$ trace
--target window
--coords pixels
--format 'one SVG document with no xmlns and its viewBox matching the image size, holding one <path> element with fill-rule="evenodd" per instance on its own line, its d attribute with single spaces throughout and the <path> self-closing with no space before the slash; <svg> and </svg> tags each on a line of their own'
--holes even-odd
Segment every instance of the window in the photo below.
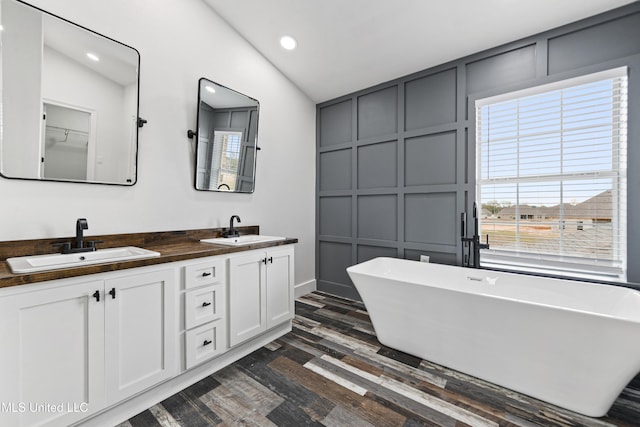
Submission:
<svg viewBox="0 0 640 427">
<path fill-rule="evenodd" d="M 480 215 L 480 235 L 489 235 L 490 249 L 482 251 L 481 264 L 485 266 L 581 277 L 593 277 L 625 281 L 626 266 L 627 68 L 621 68 L 476 101 L 477 201 L 482 208 Z"/>
<path fill-rule="evenodd" d="M 242 133 L 240 132 L 224 132 L 222 136 L 223 146 L 222 150 L 223 154 L 221 162 L 221 169 L 236 176 L 238 172 L 238 162 L 240 150 Z"/>
<path fill-rule="evenodd" d="M 211 186 L 220 189 L 226 186 L 228 190 L 235 190 L 237 186 L 237 178 L 240 171 L 238 170 L 240 153 L 242 142 L 243 132 L 240 131 L 214 130 L 214 144 L 211 153 L 212 157 L 211 168 Z"/>
</svg>

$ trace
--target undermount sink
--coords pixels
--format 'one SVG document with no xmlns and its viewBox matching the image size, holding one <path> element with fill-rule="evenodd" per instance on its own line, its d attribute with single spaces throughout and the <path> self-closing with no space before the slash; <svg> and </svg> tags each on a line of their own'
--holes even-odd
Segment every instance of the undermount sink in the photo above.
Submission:
<svg viewBox="0 0 640 427">
<path fill-rule="evenodd" d="M 241 246 L 283 240 L 285 240 L 285 237 L 281 237 L 261 235 L 243 235 L 238 237 L 224 238 L 219 238 L 203 239 L 199 241 L 206 243 L 225 245 L 232 246 Z"/>
<path fill-rule="evenodd" d="M 9 258 L 6 260 L 10 267 L 13 273 L 26 273 L 59 269 L 78 267 L 88 265 L 132 260 L 141 259 L 159 256 L 161 253 L 133 246 L 124 247 L 100 249 L 90 252 L 85 252 L 64 254 L 60 253 L 28 256 Z"/>
</svg>

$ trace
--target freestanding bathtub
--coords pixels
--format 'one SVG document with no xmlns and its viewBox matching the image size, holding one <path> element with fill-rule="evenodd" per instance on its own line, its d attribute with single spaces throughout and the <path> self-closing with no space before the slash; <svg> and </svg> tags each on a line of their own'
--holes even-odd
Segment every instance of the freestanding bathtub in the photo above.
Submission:
<svg viewBox="0 0 640 427">
<path fill-rule="evenodd" d="M 627 288 L 427 263 L 391 258 L 377 258 L 346 268 L 369 313 L 379 341 L 387 346 L 585 415 L 595 417 L 604 416 L 625 386 L 640 370 L 640 292 Z"/>
</svg>

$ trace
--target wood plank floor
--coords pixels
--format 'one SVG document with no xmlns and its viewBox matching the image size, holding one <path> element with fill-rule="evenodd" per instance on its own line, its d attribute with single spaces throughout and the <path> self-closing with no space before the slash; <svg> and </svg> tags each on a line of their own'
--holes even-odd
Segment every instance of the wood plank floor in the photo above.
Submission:
<svg viewBox="0 0 640 427">
<path fill-rule="evenodd" d="M 640 426 L 640 376 L 633 380 L 618 398 L 607 417 L 597 419 L 585 417 L 383 346 L 376 339 L 366 311 L 361 303 L 316 292 L 296 300 L 296 316 L 292 332 L 123 423 L 118 427 L 179 426 L 189 427 L 210 426 L 323 426 L 336 427 L 377 426 L 523 426 Z"/>
</svg>

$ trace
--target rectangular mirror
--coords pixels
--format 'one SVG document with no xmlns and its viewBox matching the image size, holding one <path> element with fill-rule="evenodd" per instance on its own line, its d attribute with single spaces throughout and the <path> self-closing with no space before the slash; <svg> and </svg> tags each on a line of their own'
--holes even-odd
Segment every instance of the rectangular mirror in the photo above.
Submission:
<svg viewBox="0 0 640 427">
<path fill-rule="evenodd" d="M 17 0 L 0 0 L 0 67 L 1 71 L 0 160 L 0 174 L 7 178 L 129 185 L 135 185 L 137 174 L 139 55 L 135 49 Z"/>
<path fill-rule="evenodd" d="M 201 77 L 199 81 L 198 102 L 195 186 L 196 190 L 250 193 L 254 192 L 259 102 L 254 99 Z"/>
</svg>

